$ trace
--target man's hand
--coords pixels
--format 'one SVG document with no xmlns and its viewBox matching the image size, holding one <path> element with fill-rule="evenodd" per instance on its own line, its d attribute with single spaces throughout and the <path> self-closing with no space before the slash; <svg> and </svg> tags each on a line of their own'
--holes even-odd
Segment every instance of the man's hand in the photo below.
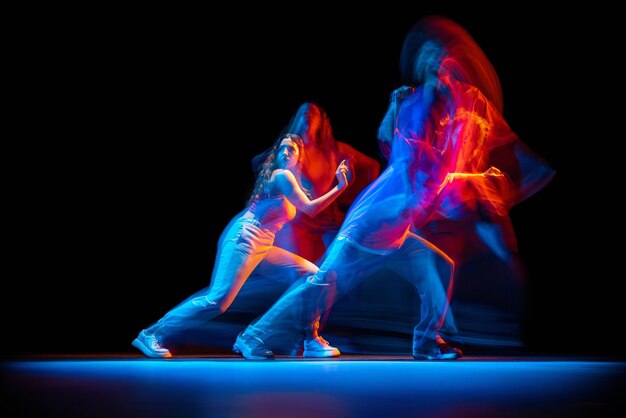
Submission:
<svg viewBox="0 0 626 418">
<path fill-rule="evenodd" d="M 393 91 L 391 95 L 392 101 L 401 101 L 403 100 L 410 95 L 415 91 L 415 88 L 410 86 L 401 86 Z"/>
</svg>

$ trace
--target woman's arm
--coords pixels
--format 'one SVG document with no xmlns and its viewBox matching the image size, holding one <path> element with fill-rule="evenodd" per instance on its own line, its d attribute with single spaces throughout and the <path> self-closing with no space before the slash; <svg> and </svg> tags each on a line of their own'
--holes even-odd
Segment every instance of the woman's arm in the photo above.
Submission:
<svg viewBox="0 0 626 418">
<path fill-rule="evenodd" d="M 277 187 L 284 196 L 299 210 L 310 216 L 315 216 L 330 205 L 346 188 L 348 184 L 346 174 L 349 168 L 343 160 L 336 169 L 335 175 L 339 183 L 326 193 L 316 199 L 310 200 L 299 186 L 292 172 L 288 170 L 276 170 L 273 175 L 274 180 Z"/>
</svg>

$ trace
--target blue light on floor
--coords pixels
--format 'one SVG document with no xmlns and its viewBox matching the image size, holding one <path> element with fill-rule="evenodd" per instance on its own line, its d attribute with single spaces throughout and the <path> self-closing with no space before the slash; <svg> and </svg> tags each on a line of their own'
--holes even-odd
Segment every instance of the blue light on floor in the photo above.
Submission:
<svg viewBox="0 0 626 418">
<path fill-rule="evenodd" d="M 21 361 L 4 363 L 18 400 L 27 408 L 34 405 L 36 410 L 81 413 L 90 413 L 85 416 L 160 416 L 278 417 L 286 416 L 309 417 L 368 417 L 372 416 L 391 417 L 422 416 L 438 417 L 509 416 L 580 416 L 592 412 L 602 414 L 621 404 L 616 388 L 624 383 L 625 364 L 618 362 L 563 361 L 476 361 L 424 362 L 409 360 L 330 360 L 316 361 L 290 360 L 260 361 L 199 359 L 137 360 L 77 360 Z"/>
</svg>

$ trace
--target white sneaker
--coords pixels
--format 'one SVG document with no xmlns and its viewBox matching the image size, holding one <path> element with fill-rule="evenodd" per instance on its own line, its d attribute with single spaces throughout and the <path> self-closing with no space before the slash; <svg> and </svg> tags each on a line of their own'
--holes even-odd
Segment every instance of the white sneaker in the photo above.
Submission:
<svg viewBox="0 0 626 418">
<path fill-rule="evenodd" d="M 151 358 L 171 358 L 172 356 L 171 352 L 167 349 L 161 346 L 158 341 L 155 335 L 147 335 L 143 329 L 139 334 L 137 338 L 132 342 L 132 345 L 137 348 L 141 351 L 147 356 Z"/>
<path fill-rule="evenodd" d="M 336 348 L 331 346 L 325 339 L 318 335 L 315 339 L 309 340 L 305 340 L 304 344 L 303 357 L 313 357 L 318 358 L 337 357 L 341 355 L 340 351 Z"/>
</svg>

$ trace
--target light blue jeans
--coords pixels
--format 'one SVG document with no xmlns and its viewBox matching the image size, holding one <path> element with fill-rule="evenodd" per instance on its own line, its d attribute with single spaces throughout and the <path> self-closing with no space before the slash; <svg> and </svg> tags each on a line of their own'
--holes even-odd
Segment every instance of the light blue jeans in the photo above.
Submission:
<svg viewBox="0 0 626 418">
<path fill-rule="evenodd" d="M 301 276 L 317 272 L 317 266 L 309 261 L 293 253 L 273 245 L 275 233 L 265 229 L 254 219 L 246 218 L 238 218 L 231 223 L 220 242 L 210 285 L 206 291 L 186 300 L 168 312 L 157 322 L 145 330 L 160 337 L 188 328 L 194 327 L 214 318 L 227 310 L 252 272 L 267 276 L 285 277 L 292 276 L 294 280 Z"/>
<path fill-rule="evenodd" d="M 446 319 L 454 276 L 454 264 L 452 260 L 431 243 L 411 232 L 404 244 L 398 250 L 382 255 L 366 251 L 353 246 L 345 238 L 337 237 L 328 251 L 328 255 L 317 273 L 308 277 L 303 283 L 287 292 L 263 315 L 249 325 L 245 332 L 262 339 L 290 327 L 298 327 L 304 324 L 293 325 L 299 321 L 309 322 L 329 311 L 334 303 L 353 289 L 366 278 L 383 267 L 389 268 L 412 285 L 421 299 L 420 320 L 414 328 L 413 339 L 413 351 L 430 350 L 436 346 L 436 338 Z M 435 262 L 439 256 L 449 265 L 449 277 L 446 291 Z M 455 328 L 451 317 L 445 326 Z"/>
</svg>

